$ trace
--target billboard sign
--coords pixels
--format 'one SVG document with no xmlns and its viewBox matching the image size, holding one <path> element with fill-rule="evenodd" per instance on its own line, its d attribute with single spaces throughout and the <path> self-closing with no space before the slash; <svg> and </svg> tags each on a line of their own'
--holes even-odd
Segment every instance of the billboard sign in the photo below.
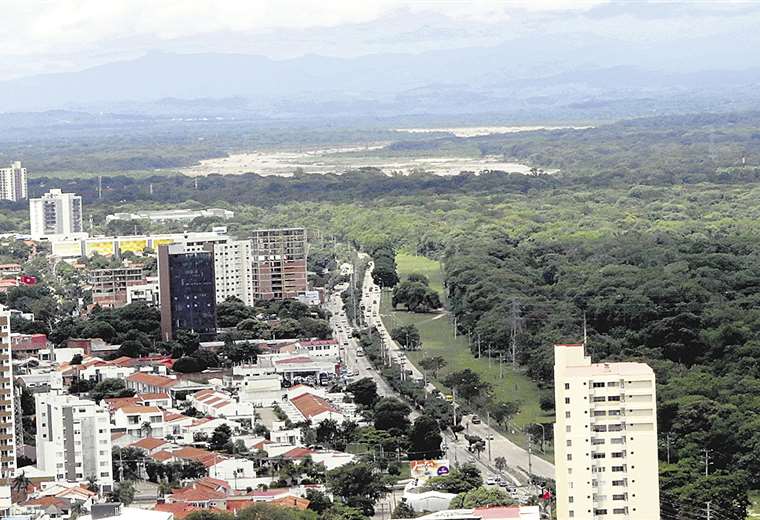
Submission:
<svg viewBox="0 0 760 520">
<path fill-rule="evenodd" d="M 410 461 L 410 470 L 412 478 L 428 478 L 438 476 L 442 476 L 448 474 L 450 470 L 449 461 L 447 460 L 417 460 L 415 461 Z"/>
</svg>

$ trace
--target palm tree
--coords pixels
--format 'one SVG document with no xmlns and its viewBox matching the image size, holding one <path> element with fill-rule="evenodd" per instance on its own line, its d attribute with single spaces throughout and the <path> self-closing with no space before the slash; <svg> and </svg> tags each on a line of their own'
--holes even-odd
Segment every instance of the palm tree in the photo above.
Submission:
<svg viewBox="0 0 760 520">
<path fill-rule="evenodd" d="M 12 485 L 12 489 L 18 493 L 22 494 L 25 500 L 27 495 L 27 491 L 28 487 L 31 483 L 30 479 L 25 476 L 25 471 L 23 471 L 14 478 Z"/>
<path fill-rule="evenodd" d="M 152 426 L 150 422 L 148 421 L 144 421 L 141 426 L 141 433 L 146 437 L 150 437 L 152 432 Z"/>
<path fill-rule="evenodd" d="M 94 475 L 92 475 L 87 478 L 87 485 L 86 487 L 89 491 L 97 493 L 99 492 L 99 487 L 97 483 L 97 477 Z"/>
</svg>

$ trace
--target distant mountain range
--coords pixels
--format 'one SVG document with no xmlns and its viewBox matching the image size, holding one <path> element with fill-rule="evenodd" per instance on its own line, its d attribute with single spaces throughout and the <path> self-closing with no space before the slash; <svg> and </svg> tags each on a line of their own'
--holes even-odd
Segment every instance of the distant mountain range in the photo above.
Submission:
<svg viewBox="0 0 760 520">
<path fill-rule="evenodd" d="M 15 112 L 58 109 L 156 114 L 255 114 L 266 118 L 366 116 L 390 117 L 404 114 L 555 113 L 559 118 L 593 108 L 614 118 L 614 111 L 677 111 L 701 109 L 739 109 L 757 105 L 760 68 L 744 68 L 753 61 L 735 52 L 733 42 L 690 41 L 664 50 L 586 35 L 568 36 L 549 35 L 509 41 L 494 47 L 477 47 L 412 54 L 379 54 L 347 59 L 311 55 L 280 61 L 260 56 L 233 54 L 185 54 L 151 53 L 137 59 L 107 64 L 76 72 L 41 75 L 0 82 L 0 112 Z"/>
</svg>

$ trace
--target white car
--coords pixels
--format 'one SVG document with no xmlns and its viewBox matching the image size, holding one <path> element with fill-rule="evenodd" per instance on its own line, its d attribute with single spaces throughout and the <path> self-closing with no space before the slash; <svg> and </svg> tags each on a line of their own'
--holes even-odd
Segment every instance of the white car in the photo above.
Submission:
<svg viewBox="0 0 760 520">
<path fill-rule="evenodd" d="M 485 480 L 485 484 L 488 485 L 496 485 L 497 483 L 496 479 L 491 477 L 490 477 Z"/>
</svg>

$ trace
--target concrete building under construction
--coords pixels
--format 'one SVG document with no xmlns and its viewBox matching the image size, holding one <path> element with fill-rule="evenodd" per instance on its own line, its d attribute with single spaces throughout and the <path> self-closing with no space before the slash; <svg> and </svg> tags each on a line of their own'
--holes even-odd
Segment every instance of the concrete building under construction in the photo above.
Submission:
<svg viewBox="0 0 760 520">
<path fill-rule="evenodd" d="M 253 294 L 255 299 L 260 300 L 284 299 L 295 298 L 301 293 L 307 290 L 307 256 L 308 250 L 306 230 L 301 228 L 255 230 L 252 235 Z"/>
</svg>

